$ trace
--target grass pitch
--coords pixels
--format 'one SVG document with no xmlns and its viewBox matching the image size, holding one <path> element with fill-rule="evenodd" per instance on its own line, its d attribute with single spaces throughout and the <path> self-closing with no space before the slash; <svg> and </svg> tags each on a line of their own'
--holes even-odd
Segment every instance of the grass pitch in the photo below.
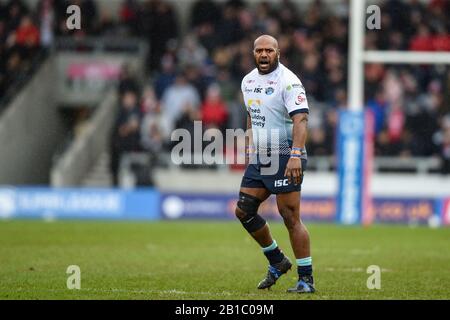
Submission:
<svg viewBox="0 0 450 320">
<path fill-rule="evenodd" d="M 296 282 L 297 277 L 295 268 L 281 278 L 270 291 L 257 291 L 256 286 L 266 273 L 268 263 L 256 243 L 246 233 L 238 222 L 82 222 L 2 221 L 0 225 L 0 299 L 214 299 L 218 300 L 241 299 L 279 300 L 298 299 L 450 299 L 450 228 L 432 229 L 421 227 L 390 226 L 350 227 L 317 224 L 308 226 L 311 235 L 313 263 L 317 292 L 313 295 L 286 294 L 285 290 Z M 289 243 L 287 232 L 282 223 L 270 222 L 272 233 L 284 252 L 294 259 Z M 69 276 L 66 272 L 69 265 L 78 265 L 81 270 L 81 290 L 67 290 L 66 283 Z M 366 271 L 369 265 L 378 265 L 381 269 L 381 290 L 369 290 L 366 285 L 369 275 Z"/>
</svg>

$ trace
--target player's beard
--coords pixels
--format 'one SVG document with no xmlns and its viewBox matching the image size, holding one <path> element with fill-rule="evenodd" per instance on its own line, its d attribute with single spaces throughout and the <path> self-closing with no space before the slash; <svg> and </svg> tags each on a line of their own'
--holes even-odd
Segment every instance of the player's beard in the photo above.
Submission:
<svg viewBox="0 0 450 320">
<path fill-rule="evenodd" d="M 255 57 L 254 61 L 257 69 L 260 74 L 268 74 L 275 70 L 278 67 L 279 63 L 279 59 L 277 58 L 276 57 L 272 63 L 269 62 L 269 68 L 266 70 L 262 70 L 261 71 L 260 66 L 256 58 Z"/>
</svg>

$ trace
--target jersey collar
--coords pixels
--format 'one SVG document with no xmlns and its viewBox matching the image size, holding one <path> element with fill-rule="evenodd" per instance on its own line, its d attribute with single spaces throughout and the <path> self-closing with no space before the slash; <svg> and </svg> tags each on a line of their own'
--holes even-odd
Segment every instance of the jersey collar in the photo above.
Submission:
<svg viewBox="0 0 450 320">
<path fill-rule="evenodd" d="M 269 77 L 277 74 L 281 68 L 282 65 L 279 61 L 277 68 L 271 72 L 267 74 L 260 74 L 259 71 L 257 71 L 259 76 L 262 77 Z M 256 70 L 258 70 L 257 68 Z"/>
</svg>

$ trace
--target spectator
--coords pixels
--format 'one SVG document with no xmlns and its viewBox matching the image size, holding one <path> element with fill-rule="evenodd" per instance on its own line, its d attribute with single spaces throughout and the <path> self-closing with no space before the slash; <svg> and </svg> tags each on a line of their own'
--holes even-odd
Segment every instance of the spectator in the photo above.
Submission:
<svg viewBox="0 0 450 320">
<path fill-rule="evenodd" d="M 417 35 L 414 36 L 411 40 L 409 49 L 413 51 L 432 51 L 434 50 L 432 38 L 428 25 L 422 24 L 419 27 Z"/>
<path fill-rule="evenodd" d="M 207 77 L 204 73 L 204 69 L 201 69 L 193 65 L 186 65 L 184 69 L 184 74 L 187 82 L 195 87 L 200 96 L 200 100 L 204 101 L 207 88 L 210 84 L 211 79 Z"/>
<path fill-rule="evenodd" d="M 195 121 L 201 120 L 199 111 L 188 104 L 185 104 L 182 110 L 180 115 L 177 119 L 175 125 L 176 129 L 183 129 L 189 131 L 190 137 L 194 137 L 195 133 Z M 193 161 L 194 157 L 198 157 L 200 156 L 195 154 L 196 149 L 195 140 L 190 138 L 191 158 Z M 181 166 L 187 168 L 196 168 L 196 166 L 191 164 L 186 163 Z M 205 143 L 205 141 L 202 146 L 202 151 Z M 172 146 L 176 144 L 174 141 Z"/>
<path fill-rule="evenodd" d="M 238 129 L 247 130 L 247 111 L 244 103 L 242 93 L 238 92 L 235 99 L 233 101 L 227 102 L 228 106 L 229 118 L 229 128 L 234 129 Z"/>
<path fill-rule="evenodd" d="M 221 45 L 227 46 L 237 42 L 242 39 L 243 35 L 238 18 L 237 14 L 237 10 L 234 6 L 229 3 L 227 3 L 224 8 L 222 12 L 222 18 L 219 23 L 217 27 L 217 36 L 221 41 Z"/>
<path fill-rule="evenodd" d="M 176 78 L 174 84 L 167 88 L 163 95 L 161 102 L 161 109 L 163 125 L 161 126 L 165 129 L 164 136 L 168 141 L 172 132 L 176 127 L 175 124 L 178 118 L 182 117 L 184 113 L 190 113 L 199 109 L 200 97 L 196 88 L 187 82 L 185 74 L 179 73 Z"/>
<path fill-rule="evenodd" d="M 209 87 L 207 91 L 205 100 L 201 107 L 201 114 L 203 125 L 207 128 L 218 128 L 224 133 L 227 125 L 228 115 L 228 111 L 226 105 L 222 99 L 221 95 L 220 88 L 217 84 L 214 84 Z"/>
<path fill-rule="evenodd" d="M 160 100 L 168 87 L 172 85 L 175 80 L 176 76 L 175 62 L 173 56 L 169 54 L 165 54 L 161 61 L 161 73 L 157 74 L 154 86 L 155 86 L 156 97 Z"/>
<path fill-rule="evenodd" d="M 53 43 L 54 39 L 55 18 L 55 14 L 53 4 L 53 0 L 40 0 L 38 6 L 38 13 L 40 25 L 41 42 L 41 46 L 45 48 L 50 48 Z"/>
<path fill-rule="evenodd" d="M 178 60 L 180 67 L 184 67 L 188 65 L 198 68 L 202 67 L 206 61 L 207 55 L 207 50 L 200 45 L 194 35 L 189 35 L 185 37 L 183 42 L 178 52 Z"/>
<path fill-rule="evenodd" d="M 34 25 L 32 20 L 30 16 L 26 15 L 23 16 L 19 25 L 15 32 L 15 43 L 20 46 L 27 47 L 35 47 L 39 45 L 40 36 L 38 28 Z"/>
<path fill-rule="evenodd" d="M 450 51 L 450 36 L 447 32 L 444 27 L 439 27 L 438 32 L 433 38 L 432 41 L 433 45 L 432 45 L 434 50 L 439 51 Z"/>
<path fill-rule="evenodd" d="M 226 103 L 230 103 L 234 101 L 236 97 L 236 92 L 239 92 L 240 90 L 232 80 L 231 75 L 228 69 L 224 68 L 223 68 L 218 71 L 217 76 L 217 84 L 219 85 L 221 92 L 222 96 Z"/>
<path fill-rule="evenodd" d="M 142 122 L 140 134 L 141 136 L 141 143 L 143 150 L 147 151 L 153 158 L 160 152 L 161 152 L 165 143 L 165 140 L 162 135 L 160 125 L 160 117 L 150 113 L 145 115 Z"/>
<path fill-rule="evenodd" d="M 155 70 L 159 65 L 161 57 L 164 53 L 168 41 L 177 37 L 178 33 L 178 28 L 177 21 L 173 7 L 163 0 L 147 0 L 144 4 L 142 15 L 143 22 L 142 29 L 142 35 L 146 37 L 149 44 L 150 50 L 148 60 L 148 70 Z"/>
<path fill-rule="evenodd" d="M 375 63 L 373 64 L 367 64 L 364 71 L 365 75 L 365 85 L 364 83 L 366 101 L 374 98 L 385 75 L 385 70 L 382 64 Z"/>
<path fill-rule="evenodd" d="M 102 11 L 101 10 L 100 14 L 98 26 L 98 30 L 97 31 L 99 36 L 106 37 L 112 37 L 123 34 L 123 32 L 119 25 L 115 22 L 110 11 L 106 9 Z"/>
<path fill-rule="evenodd" d="M 113 133 L 111 139 L 111 171 L 113 174 L 113 183 L 116 187 L 118 184 L 118 177 L 120 161 L 123 154 L 127 152 L 138 151 L 140 150 L 140 135 L 141 115 L 139 111 L 138 100 L 135 92 L 131 91 L 127 91 L 123 94 L 118 115 L 113 129 Z"/>
<path fill-rule="evenodd" d="M 221 13 L 216 1 L 208 0 L 198 0 L 192 5 L 190 20 L 191 28 L 195 29 L 195 28 L 204 26 L 205 25 L 210 25 L 214 28 L 216 24 L 220 23 Z"/>
<path fill-rule="evenodd" d="M 139 86 L 137 81 L 132 75 L 132 73 L 129 65 L 124 65 L 122 68 L 119 79 L 119 94 L 122 95 L 126 92 L 129 91 L 133 92 L 136 94 L 140 93 L 139 92 Z"/>
<path fill-rule="evenodd" d="M 141 101 L 141 113 L 146 114 L 156 115 L 160 113 L 160 105 L 155 93 L 155 91 L 152 86 L 149 85 L 144 88 Z"/>
<path fill-rule="evenodd" d="M 140 19 L 141 9 L 139 5 L 136 0 L 125 0 L 121 5 L 119 14 L 121 23 L 125 25 L 128 29 L 128 33 L 132 35 L 139 35 L 140 23 Z"/>
<path fill-rule="evenodd" d="M 7 17 L 6 22 L 7 20 L 7 30 L 16 30 L 20 23 L 23 16 L 29 12 L 21 0 L 11 0 L 6 6 Z"/>
<path fill-rule="evenodd" d="M 298 21 L 297 17 L 299 17 L 299 13 L 297 8 L 295 4 L 290 0 L 282 0 L 280 6 L 279 4 L 280 9 L 279 14 L 281 26 L 282 33 L 285 34 L 289 34 L 293 32 L 298 26 Z"/>
<path fill-rule="evenodd" d="M 20 24 L 16 31 L 14 35 L 14 40 L 15 45 L 18 49 L 22 57 L 27 59 L 31 58 L 36 51 L 40 44 L 40 36 L 38 28 L 34 25 L 30 16 L 26 15 L 21 19 Z"/>
<path fill-rule="evenodd" d="M 375 95 L 374 99 L 370 99 L 367 103 L 367 107 L 372 113 L 374 118 L 375 126 L 375 135 L 378 135 L 382 130 L 384 128 L 386 115 L 388 107 L 383 91 L 379 90 Z"/>
<path fill-rule="evenodd" d="M 82 23 L 82 29 L 88 34 L 96 34 L 98 26 L 99 16 L 97 5 L 94 0 L 70 0 L 71 4 L 79 5 L 80 10 L 83 14 Z"/>
<path fill-rule="evenodd" d="M 323 96 L 322 83 L 323 85 L 322 73 L 319 69 L 319 56 L 316 52 L 312 52 L 307 54 L 304 58 L 302 67 L 301 68 L 302 82 L 306 89 L 308 87 L 308 94 L 318 100 L 323 101 Z"/>
</svg>

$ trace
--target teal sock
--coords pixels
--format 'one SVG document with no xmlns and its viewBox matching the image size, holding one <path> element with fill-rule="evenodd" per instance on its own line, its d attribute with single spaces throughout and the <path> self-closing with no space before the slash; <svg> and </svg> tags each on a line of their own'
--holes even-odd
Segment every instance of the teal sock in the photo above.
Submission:
<svg viewBox="0 0 450 320">
<path fill-rule="evenodd" d="M 305 276 L 311 276 L 312 274 L 312 258 L 310 257 L 305 257 L 307 258 L 296 259 L 298 275 L 299 275 L 299 278 L 301 278 Z"/>
</svg>

